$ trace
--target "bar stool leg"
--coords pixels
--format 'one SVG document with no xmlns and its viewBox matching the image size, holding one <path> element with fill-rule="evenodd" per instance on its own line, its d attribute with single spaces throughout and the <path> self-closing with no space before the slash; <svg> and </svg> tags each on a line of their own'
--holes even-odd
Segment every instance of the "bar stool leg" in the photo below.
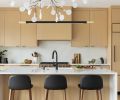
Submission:
<svg viewBox="0 0 120 100">
<path fill-rule="evenodd" d="M 29 91 L 29 99 L 32 100 L 32 92 L 30 88 Z"/>
<path fill-rule="evenodd" d="M 64 90 L 65 98 L 65 100 L 67 100 L 66 97 L 66 90 Z"/>
<path fill-rule="evenodd" d="M 97 100 L 99 100 L 99 90 L 96 90 L 96 92 Z"/>
<path fill-rule="evenodd" d="M 101 100 L 102 100 L 102 93 L 100 89 L 100 94 Z"/>
<path fill-rule="evenodd" d="M 49 90 L 46 90 L 46 99 L 44 100 L 48 100 L 48 98 Z"/>
<path fill-rule="evenodd" d="M 81 88 L 79 91 L 79 100 L 81 100 Z"/>
<path fill-rule="evenodd" d="M 10 89 L 9 92 L 9 100 L 14 100 L 14 90 Z"/>
<path fill-rule="evenodd" d="M 14 100 L 14 98 L 15 90 L 12 90 L 12 100 Z"/>
<path fill-rule="evenodd" d="M 81 89 L 81 100 L 83 100 L 84 90 Z"/>
</svg>

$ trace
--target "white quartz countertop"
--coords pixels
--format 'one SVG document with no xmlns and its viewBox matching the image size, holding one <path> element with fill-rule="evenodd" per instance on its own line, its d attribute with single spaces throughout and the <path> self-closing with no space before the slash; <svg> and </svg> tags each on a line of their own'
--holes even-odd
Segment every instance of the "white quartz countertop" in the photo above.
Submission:
<svg viewBox="0 0 120 100">
<path fill-rule="evenodd" d="M 47 68 L 44 70 L 41 68 L 36 67 L 22 66 L 15 66 L 11 67 L 5 66 L 0 66 L 0 74 L 22 74 L 37 75 L 55 75 L 53 74 L 58 75 L 56 74 L 61 75 L 85 75 L 83 74 L 88 75 L 86 74 L 90 75 L 88 74 L 93 75 L 98 75 L 96 74 L 105 75 L 116 74 L 116 72 L 110 71 L 112 70 L 102 69 L 87 69 L 75 70 L 72 68 L 59 68 L 59 70 L 55 70 L 55 66 L 54 68 Z"/>
</svg>

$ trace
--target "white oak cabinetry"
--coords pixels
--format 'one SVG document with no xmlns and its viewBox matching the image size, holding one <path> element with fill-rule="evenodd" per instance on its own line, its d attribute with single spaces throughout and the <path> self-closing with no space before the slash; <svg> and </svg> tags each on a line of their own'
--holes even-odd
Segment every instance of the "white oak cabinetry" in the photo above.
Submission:
<svg viewBox="0 0 120 100">
<path fill-rule="evenodd" d="M 111 9 L 112 13 L 112 24 L 111 22 L 112 26 L 112 70 L 117 72 L 118 74 L 118 91 L 120 91 L 120 6 L 118 7 L 117 5 L 116 7 L 112 7 Z M 118 100 L 120 100 L 120 96 L 118 96 Z"/>
<path fill-rule="evenodd" d="M 115 6 L 117 7 L 112 7 L 112 69 L 117 72 L 118 72 L 119 76 L 120 74 L 120 7 Z"/>
<path fill-rule="evenodd" d="M 47 24 L 49 23 L 44 24 L 46 23 L 42 24 L 44 23 L 40 24 L 37 24 L 37 40 L 71 40 L 72 34 L 72 24 L 64 24 L 66 23 L 63 24 L 51 23 Z M 51 9 L 43 9 L 42 11 L 44 12 L 42 17 L 44 18 L 41 20 L 55 21 L 55 17 L 50 14 Z M 65 18 L 65 20 L 67 20 L 71 21 L 72 19 L 72 17 L 68 15 L 67 16 L 64 12 Z"/>
<path fill-rule="evenodd" d="M 33 47 L 37 46 L 37 28 L 36 30 L 37 26 L 36 24 L 21 24 L 21 46 L 24 47 Z M 31 17 L 33 16 L 29 16 L 28 17 L 27 12 L 25 12 L 23 13 L 22 11 L 21 16 L 21 21 L 27 21 L 31 20 Z"/>
<path fill-rule="evenodd" d="M 92 24 L 90 24 L 90 46 L 101 47 L 107 47 L 108 45 L 108 9 L 104 9 L 100 8 L 101 9 L 91 9 L 90 12 L 90 20 L 95 22 Z"/>
<path fill-rule="evenodd" d="M 108 9 L 100 8 L 101 9 L 96 8 L 90 9 L 82 8 L 78 8 L 73 10 L 73 20 L 81 20 L 92 21 L 95 23 L 87 24 L 75 24 L 73 25 L 73 29 L 72 46 L 74 46 L 89 47 L 89 46 L 92 47 L 107 47 L 108 41 L 107 43 L 108 39 Z"/>
<path fill-rule="evenodd" d="M 0 11 L 0 46 L 4 46 L 4 34 L 5 36 L 4 31 L 4 16 L 3 11 Z"/>
<path fill-rule="evenodd" d="M 19 23 L 20 19 L 20 15 L 19 11 L 14 9 L 15 10 L 11 9 L 9 10 L 5 10 L 5 46 L 20 46 L 20 24 Z"/>
<path fill-rule="evenodd" d="M 90 36 L 90 32 L 89 34 L 90 26 L 89 24 L 73 24 L 73 28 L 72 41 L 72 46 L 83 46 L 88 47 L 90 44 L 90 38 L 89 40 Z M 90 19 L 90 15 L 89 11 L 90 13 L 89 9 L 84 9 L 80 8 L 82 9 L 73 9 L 73 21 L 85 20 L 89 21 Z"/>
</svg>

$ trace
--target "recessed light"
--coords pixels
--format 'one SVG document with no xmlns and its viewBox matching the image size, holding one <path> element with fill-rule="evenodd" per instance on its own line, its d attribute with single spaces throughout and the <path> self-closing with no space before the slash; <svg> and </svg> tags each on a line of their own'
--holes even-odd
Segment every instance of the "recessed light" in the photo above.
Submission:
<svg viewBox="0 0 120 100">
<path fill-rule="evenodd" d="M 10 6 L 13 7 L 15 6 L 15 1 L 13 0 L 10 2 Z"/>
</svg>

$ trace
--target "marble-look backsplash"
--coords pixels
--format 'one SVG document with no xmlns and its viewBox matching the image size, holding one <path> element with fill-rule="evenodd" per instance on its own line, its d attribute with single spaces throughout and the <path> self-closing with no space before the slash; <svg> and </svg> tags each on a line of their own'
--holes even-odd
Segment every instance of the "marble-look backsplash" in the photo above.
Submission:
<svg viewBox="0 0 120 100">
<path fill-rule="evenodd" d="M 35 51 L 38 52 L 41 56 L 41 61 L 53 61 L 52 58 L 52 52 L 53 50 L 57 50 L 59 59 L 57 60 L 61 61 L 70 62 L 71 64 L 74 53 L 80 53 L 81 55 L 81 63 L 89 63 L 87 62 L 93 58 L 98 59 L 101 57 L 103 57 L 106 61 L 107 55 L 107 48 L 97 48 L 93 47 L 89 48 L 85 47 L 81 48 L 75 47 L 71 47 L 71 42 L 69 41 L 39 41 L 39 46 L 34 48 L 26 47 L 22 48 L 24 47 L 10 47 L 0 48 L 1 50 L 5 49 L 9 50 L 8 51 L 6 55 L 7 59 L 8 57 L 8 62 L 11 63 L 22 63 L 26 58 L 28 59 L 32 59 L 34 58 L 30 55 Z"/>
</svg>

